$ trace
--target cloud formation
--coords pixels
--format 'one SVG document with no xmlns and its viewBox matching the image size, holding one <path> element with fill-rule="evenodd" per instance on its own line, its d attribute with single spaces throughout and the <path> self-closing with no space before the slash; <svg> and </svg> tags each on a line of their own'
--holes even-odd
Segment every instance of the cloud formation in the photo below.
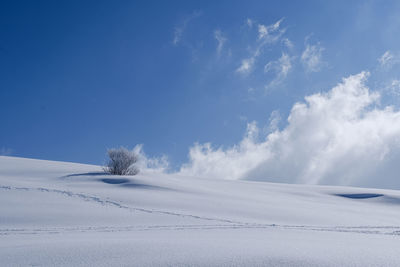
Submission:
<svg viewBox="0 0 400 267">
<path fill-rule="evenodd" d="M 389 51 L 386 51 L 378 60 L 381 66 L 385 66 L 389 64 L 393 59 L 394 58 L 393 54 Z"/>
<path fill-rule="evenodd" d="M 264 68 L 264 72 L 270 72 L 272 71 L 276 73 L 276 77 L 267 85 L 267 88 L 272 87 L 273 87 L 282 83 L 287 76 L 289 72 L 292 68 L 292 64 L 293 58 L 288 55 L 289 54 L 283 53 L 282 54 L 282 55 L 278 60 L 267 63 Z"/>
<path fill-rule="evenodd" d="M 282 119 L 279 111 L 278 110 L 274 110 L 271 114 L 269 120 L 268 133 L 277 131 L 278 129 L 279 131 L 279 127 L 278 127 L 281 120 Z"/>
<path fill-rule="evenodd" d="M 270 42 L 274 41 L 277 38 L 279 38 L 279 33 L 278 35 L 276 34 L 280 28 L 280 25 L 283 20 L 283 18 L 282 18 L 273 24 L 267 26 L 262 24 L 259 24 L 258 27 L 258 34 L 259 32 L 258 39 L 260 40 L 265 39 L 263 40 L 267 40 Z"/>
<path fill-rule="evenodd" d="M 389 106 L 379 107 L 380 94 L 369 90 L 365 83 L 368 76 L 368 72 L 362 72 L 356 75 L 350 76 L 326 93 L 318 93 L 305 97 L 305 101 L 294 104 L 287 121 L 287 126 L 281 130 L 277 129 L 275 115 L 273 116 L 271 129 L 276 129 L 265 136 L 260 136 L 259 129 L 255 122 L 249 123 L 243 140 L 236 145 L 228 148 L 214 148 L 210 143 L 202 144 L 196 144 L 189 150 L 189 162 L 181 167 L 180 174 L 227 179 L 242 179 L 296 183 L 368 186 L 400 188 L 400 180 L 398 176 L 400 166 L 400 112 Z"/>
<path fill-rule="evenodd" d="M 133 150 L 138 157 L 138 161 L 136 164 L 141 173 L 163 173 L 167 171 L 169 167 L 169 162 L 167 157 L 165 156 L 157 157 L 153 157 L 151 158 L 146 155 L 143 149 L 143 146 L 144 145 L 140 144 L 135 146 Z"/>
<path fill-rule="evenodd" d="M 305 49 L 302 54 L 301 56 L 301 60 L 306 71 L 307 72 L 316 72 L 320 71 L 323 66 L 322 55 L 322 53 L 325 49 L 318 43 L 314 45 L 311 45 L 307 43 Z"/>
<path fill-rule="evenodd" d="M 379 64 L 381 68 L 384 68 L 389 69 L 394 65 L 400 63 L 400 56 L 398 55 L 393 54 L 392 52 L 388 50 L 380 57 L 378 59 Z"/>
<path fill-rule="evenodd" d="M 214 31 L 214 36 L 217 41 L 217 54 L 220 55 L 224 45 L 227 40 L 227 38 L 222 34 L 221 30 L 218 29 Z"/>
<path fill-rule="evenodd" d="M 249 18 L 247 18 L 246 23 L 249 28 L 252 28 L 253 24 L 253 20 Z"/>
<path fill-rule="evenodd" d="M 397 96 L 400 96 L 400 80 L 396 79 L 395 79 L 391 81 L 390 85 L 391 93 Z"/>
<path fill-rule="evenodd" d="M 276 43 L 282 36 L 286 30 L 280 28 L 283 18 L 270 25 L 266 25 L 260 24 L 258 26 L 258 36 L 256 48 L 252 52 L 250 57 L 246 58 L 241 61 L 241 65 L 235 71 L 242 74 L 247 74 L 251 72 L 257 59 L 261 54 L 264 47 L 268 44 Z M 247 24 L 251 28 L 254 22 L 248 19 Z"/>
<path fill-rule="evenodd" d="M 194 11 L 193 13 L 185 18 L 181 24 L 175 27 L 174 32 L 173 44 L 176 45 L 181 41 L 182 37 L 183 34 L 188 24 L 194 19 L 202 15 L 201 11 Z"/>
<path fill-rule="evenodd" d="M 284 38 L 283 37 L 282 42 L 287 49 L 292 50 L 294 47 L 294 45 L 292 41 L 291 42 L 288 38 Z"/>
<path fill-rule="evenodd" d="M 254 56 L 246 59 L 243 59 L 240 66 L 238 67 L 236 71 L 243 74 L 249 73 L 252 69 L 255 61 L 255 57 Z"/>
</svg>

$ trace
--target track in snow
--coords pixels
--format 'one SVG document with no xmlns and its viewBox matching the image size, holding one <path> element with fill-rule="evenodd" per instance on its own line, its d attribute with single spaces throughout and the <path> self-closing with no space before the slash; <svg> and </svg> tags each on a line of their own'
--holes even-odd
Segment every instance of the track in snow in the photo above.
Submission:
<svg viewBox="0 0 400 267">
<path fill-rule="evenodd" d="M 69 191 L 39 187 L 39 188 L 18 187 L 6 186 L 0 186 L 0 189 L 5 190 L 32 191 L 37 191 L 47 193 L 54 193 L 63 195 L 69 197 L 75 197 L 82 200 L 123 209 L 133 212 L 140 212 L 151 213 L 190 218 L 201 220 L 218 222 L 221 224 L 185 225 L 164 225 L 142 226 L 123 226 L 119 227 L 105 226 L 71 227 L 30 228 L 14 228 L 0 229 L 0 235 L 23 235 L 46 234 L 74 233 L 75 232 L 83 233 L 94 232 L 123 232 L 140 231 L 163 230 L 171 231 L 184 230 L 210 230 L 233 229 L 284 229 L 291 230 L 314 231 L 339 232 L 348 233 L 373 234 L 400 236 L 400 226 L 325 226 L 293 225 L 264 224 L 246 223 L 226 219 L 205 217 L 201 216 L 158 210 L 154 210 L 128 206 L 119 202 L 81 193 L 76 193 Z"/>
<path fill-rule="evenodd" d="M 156 230 L 169 231 L 194 230 L 211 230 L 244 229 L 269 229 L 292 230 L 311 231 L 334 232 L 350 233 L 369 234 L 400 236 L 400 227 L 396 226 L 358 226 L 354 227 L 344 226 L 316 226 L 294 225 L 259 224 L 224 224 L 213 224 L 215 225 L 206 224 L 204 225 L 164 225 L 142 226 L 123 226 L 119 227 L 105 226 L 71 227 L 29 228 L 14 228 L 0 229 L 0 235 L 24 235 L 47 234 L 76 233 L 80 233 L 101 232 L 105 233 L 110 232 L 123 232 L 146 231 L 152 231 Z"/>
</svg>

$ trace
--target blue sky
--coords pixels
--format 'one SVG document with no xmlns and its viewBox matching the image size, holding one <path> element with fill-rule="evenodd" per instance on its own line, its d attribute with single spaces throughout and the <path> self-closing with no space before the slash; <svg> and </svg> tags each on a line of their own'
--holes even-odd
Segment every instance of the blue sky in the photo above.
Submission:
<svg viewBox="0 0 400 267">
<path fill-rule="evenodd" d="M 328 91 L 346 77 L 369 71 L 368 87 L 381 93 L 380 105 L 398 107 L 400 87 L 399 63 L 400 48 L 400 3 L 396 1 L 205 1 L 3 1 L 0 5 L 0 153 L 16 156 L 99 164 L 104 162 L 106 149 L 121 146 L 132 148 L 137 144 L 143 144 L 143 149 L 149 157 L 167 156 L 172 169 L 177 169 L 188 160 L 189 149 L 196 143 L 203 144 L 210 142 L 216 148 L 227 149 L 240 142 L 253 121 L 266 136 L 275 129 L 286 129 L 288 116 L 294 104 L 303 101 L 305 96 Z"/>
</svg>

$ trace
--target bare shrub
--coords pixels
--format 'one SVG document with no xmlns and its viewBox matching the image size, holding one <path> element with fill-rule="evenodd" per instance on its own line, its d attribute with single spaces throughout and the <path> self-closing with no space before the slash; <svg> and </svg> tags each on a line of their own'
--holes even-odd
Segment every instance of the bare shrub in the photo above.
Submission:
<svg viewBox="0 0 400 267">
<path fill-rule="evenodd" d="M 109 149 L 107 152 L 109 160 L 105 167 L 103 168 L 105 172 L 115 175 L 135 175 L 139 173 L 139 169 L 134 165 L 138 160 L 138 155 L 133 151 L 131 151 L 123 147 L 115 149 Z"/>
</svg>

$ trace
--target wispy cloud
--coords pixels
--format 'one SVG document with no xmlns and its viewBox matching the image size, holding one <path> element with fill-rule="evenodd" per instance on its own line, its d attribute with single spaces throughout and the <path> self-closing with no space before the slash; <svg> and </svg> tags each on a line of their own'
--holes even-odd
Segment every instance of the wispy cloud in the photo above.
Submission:
<svg viewBox="0 0 400 267">
<path fill-rule="evenodd" d="M 282 42 L 287 49 L 292 50 L 294 47 L 294 45 L 292 41 L 291 42 L 288 38 L 284 38 L 283 37 Z"/>
<path fill-rule="evenodd" d="M 181 42 L 183 34 L 186 29 L 188 24 L 194 19 L 200 17 L 202 13 L 201 11 L 194 11 L 193 13 L 186 17 L 184 19 L 182 23 L 174 27 L 174 34 L 173 43 L 174 45 L 178 45 Z"/>
<path fill-rule="evenodd" d="M 391 84 L 392 92 L 398 96 L 400 96 L 400 80 L 396 79 L 392 80 Z"/>
<path fill-rule="evenodd" d="M 387 66 L 394 58 L 393 54 L 389 51 L 386 51 L 378 60 L 381 66 Z"/>
<path fill-rule="evenodd" d="M 282 53 L 282 55 L 278 60 L 267 63 L 264 68 L 264 72 L 270 72 L 272 71 L 276 73 L 276 77 L 267 85 L 267 88 L 273 87 L 277 85 L 282 83 L 292 68 L 292 65 L 293 57 L 291 57 L 287 54 L 286 53 Z"/>
<path fill-rule="evenodd" d="M 292 68 L 291 59 L 289 55 L 285 53 L 282 53 L 282 55 L 278 60 L 269 62 L 265 65 L 264 70 L 266 72 L 270 72 L 268 71 L 275 70 L 278 74 L 279 76 L 286 77 L 291 68 Z"/>
<path fill-rule="evenodd" d="M 383 87 L 383 91 L 389 95 L 392 96 L 396 97 L 400 97 L 400 80 L 398 79 L 392 79 L 390 82 L 386 83 L 387 84 Z"/>
<path fill-rule="evenodd" d="M 243 59 L 240 66 L 238 67 L 236 71 L 243 74 L 249 73 L 252 69 L 255 61 L 255 57 L 254 56 L 246 59 Z"/>
<path fill-rule="evenodd" d="M 217 41 L 217 54 L 220 55 L 225 43 L 226 43 L 227 39 L 222 33 L 221 30 L 218 29 L 214 31 L 214 36 Z"/>
<path fill-rule="evenodd" d="M 400 56 L 399 54 L 395 54 L 392 52 L 388 50 L 380 57 L 378 59 L 379 64 L 381 68 L 384 68 L 389 69 L 393 66 L 399 63 L 400 63 Z"/>
<path fill-rule="evenodd" d="M 279 30 L 280 26 L 280 25 L 284 18 L 282 18 L 275 23 L 267 26 L 262 24 L 259 24 L 258 27 L 258 38 L 259 40 L 264 39 L 270 39 L 269 42 L 277 40 L 275 39 L 280 37 L 278 36 L 280 35 L 273 35 Z"/>
<path fill-rule="evenodd" d="M 301 56 L 301 60 L 305 68 L 306 72 L 319 72 L 322 68 L 324 66 L 324 62 L 322 60 L 322 53 L 325 49 L 321 46 L 320 42 L 313 45 L 311 45 L 306 42 L 306 46 Z"/>
<path fill-rule="evenodd" d="M 247 17 L 246 23 L 249 28 L 252 28 L 253 27 L 253 23 L 254 23 L 252 19 L 248 18 Z"/>
<path fill-rule="evenodd" d="M 250 57 L 242 59 L 240 66 L 235 71 L 242 74 L 247 74 L 251 72 L 257 59 L 261 54 L 263 49 L 267 44 L 271 44 L 277 42 L 285 32 L 285 29 L 281 29 L 280 26 L 283 20 L 283 18 L 272 24 L 267 26 L 262 24 L 258 24 L 258 37 L 256 47 L 252 52 Z"/>
<path fill-rule="evenodd" d="M 271 114 L 269 119 L 268 132 L 274 132 L 278 130 L 279 130 L 279 124 L 281 120 L 282 119 L 279 111 L 278 110 L 274 110 Z"/>
</svg>

